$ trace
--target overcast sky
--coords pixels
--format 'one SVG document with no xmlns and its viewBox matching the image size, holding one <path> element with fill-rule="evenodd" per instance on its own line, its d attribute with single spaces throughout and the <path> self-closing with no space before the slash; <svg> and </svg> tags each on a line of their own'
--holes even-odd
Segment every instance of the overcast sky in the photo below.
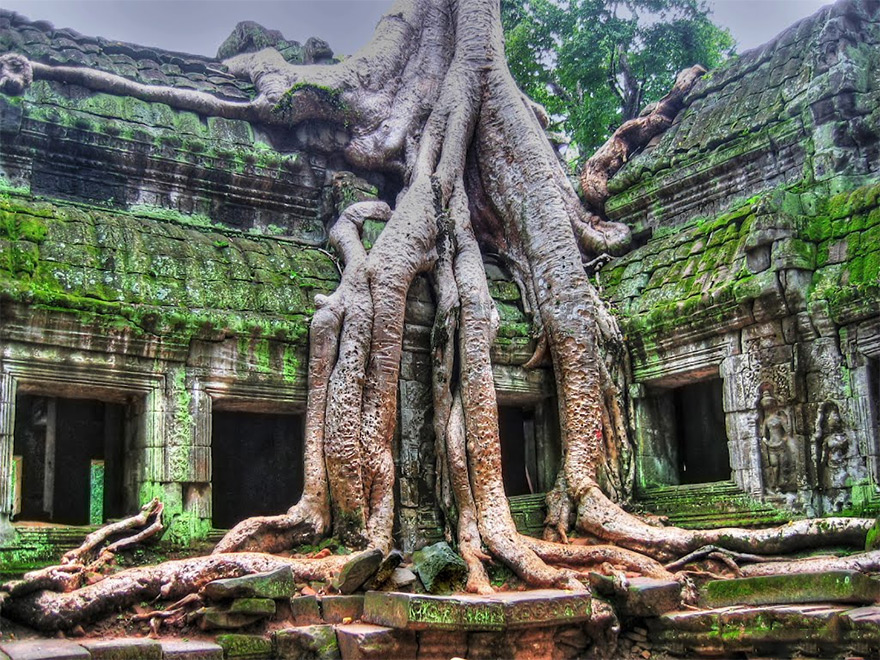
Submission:
<svg viewBox="0 0 880 660">
<path fill-rule="evenodd" d="M 337 54 L 351 54 L 367 42 L 379 18 L 391 6 L 391 0 L 0 0 L 0 6 L 16 11 L 34 20 L 48 20 L 58 27 L 70 27 L 84 34 L 185 52 L 211 56 L 240 20 L 254 20 L 269 28 L 280 30 L 287 39 L 303 42 L 311 35 L 327 40 Z M 762 44 L 801 18 L 810 15 L 829 2 L 825 0 L 708 0 L 716 22 L 729 28 L 742 51 Z"/>
</svg>

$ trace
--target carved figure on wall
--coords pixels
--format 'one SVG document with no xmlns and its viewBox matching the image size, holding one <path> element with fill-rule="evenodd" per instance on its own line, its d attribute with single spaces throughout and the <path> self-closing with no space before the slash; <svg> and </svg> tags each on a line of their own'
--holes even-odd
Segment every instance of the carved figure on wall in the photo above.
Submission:
<svg viewBox="0 0 880 660">
<path fill-rule="evenodd" d="M 818 468 L 821 487 L 827 489 L 844 487 L 847 476 L 845 468 L 848 457 L 850 444 L 849 439 L 845 431 L 838 405 L 832 401 L 826 401 L 819 409 L 815 427 L 814 441 L 819 462 Z"/>
<path fill-rule="evenodd" d="M 797 455 L 791 420 L 788 414 L 780 405 L 769 386 L 763 386 L 759 404 L 762 458 L 765 489 L 770 492 L 789 492 L 797 486 Z"/>
</svg>

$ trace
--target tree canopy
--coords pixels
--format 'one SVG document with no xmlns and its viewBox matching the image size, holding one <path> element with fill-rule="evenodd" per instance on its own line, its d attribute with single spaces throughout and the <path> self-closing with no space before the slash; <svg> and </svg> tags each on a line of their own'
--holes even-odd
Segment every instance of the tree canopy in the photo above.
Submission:
<svg viewBox="0 0 880 660">
<path fill-rule="evenodd" d="M 733 53 L 735 42 L 727 30 L 712 23 L 704 0 L 501 0 L 508 63 L 515 80 L 528 95 L 547 109 L 554 121 L 554 129 L 564 132 L 577 147 L 580 159 L 586 158 L 605 141 L 617 126 L 637 116 L 644 106 L 661 98 L 672 86 L 677 72 L 693 64 L 701 64 L 709 70 Z"/>
</svg>

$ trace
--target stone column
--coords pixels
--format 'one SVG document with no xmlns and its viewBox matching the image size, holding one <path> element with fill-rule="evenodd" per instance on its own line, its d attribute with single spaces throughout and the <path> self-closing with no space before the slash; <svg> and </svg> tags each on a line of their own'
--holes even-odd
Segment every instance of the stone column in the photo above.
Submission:
<svg viewBox="0 0 880 660">
<path fill-rule="evenodd" d="M 14 537 L 15 532 L 11 524 L 13 502 L 14 486 L 12 478 L 13 464 L 14 420 L 16 384 L 14 379 L 11 375 L 0 372 L 0 544 Z"/>
</svg>

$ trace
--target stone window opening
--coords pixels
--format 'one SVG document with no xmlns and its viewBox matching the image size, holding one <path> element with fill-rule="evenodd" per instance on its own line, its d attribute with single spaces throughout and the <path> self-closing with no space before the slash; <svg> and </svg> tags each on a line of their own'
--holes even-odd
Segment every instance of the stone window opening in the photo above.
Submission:
<svg viewBox="0 0 880 660">
<path fill-rule="evenodd" d="M 216 410 L 216 403 L 211 415 L 212 507 L 212 525 L 218 529 L 226 529 L 251 516 L 281 514 L 300 499 L 303 488 L 303 439 L 304 415 L 230 410 Z"/>
<path fill-rule="evenodd" d="M 131 446 L 136 424 L 132 402 L 119 397 L 101 397 L 99 393 L 81 391 L 60 396 L 37 388 L 35 392 L 21 391 L 15 397 L 15 418 L 13 448 L 13 514 L 16 522 L 35 522 L 68 525 L 97 525 L 126 515 L 130 496 L 126 487 L 126 456 Z"/>
</svg>

